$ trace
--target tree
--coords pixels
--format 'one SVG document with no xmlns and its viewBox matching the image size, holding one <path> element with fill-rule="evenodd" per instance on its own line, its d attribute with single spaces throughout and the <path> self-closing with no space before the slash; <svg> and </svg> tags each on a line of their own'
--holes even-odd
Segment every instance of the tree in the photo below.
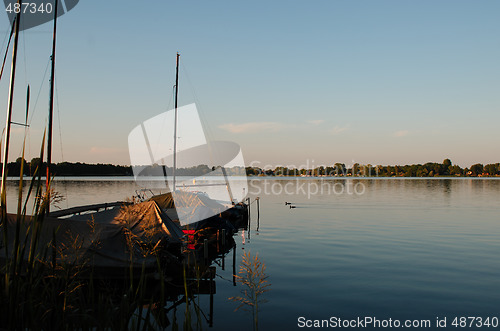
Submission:
<svg viewBox="0 0 500 331">
<path fill-rule="evenodd" d="M 346 168 L 345 164 L 341 163 L 335 163 L 334 166 L 336 173 L 339 176 L 345 176 L 347 171 L 346 172 Z"/>
<path fill-rule="evenodd" d="M 18 157 L 15 162 L 16 163 L 11 163 L 9 166 L 9 173 L 16 176 L 20 174 L 21 168 L 22 166 L 23 170 L 23 175 L 29 175 L 29 170 L 27 166 L 28 163 L 27 162 L 24 158 L 20 157 Z"/>
<path fill-rule="evenodd" d="M 362 175 L 365 176 L 369 176 L 371 177 L 375 172 L 373 166 L 370 164 L 366 164 L 368 165 L 364 165 L 361 170 L 362 170 Z"/>
<path fill-rule="evenodd" d="M 359 175 L 359 163 L 354 163 L 351 170 L 352 176 L 356 176 Z"/>
<path fill-rule="evenodd" d="M 21 161 L 22 162 L 25 164 L 27 164 L 27 162 L 24 158 L 20 157 L 19 156 L 16 160 L 16 164 L 21 165 Z"/>
<path fill-rule="evenodd" d="M 497 167 L 496 164 L 488 164 L 484 166 L 484 172 L 489 174 L 490 175 L 496 175 L 497 171 Z"/>
<path fill-rule="evenodd" d="M 417 170 L 416 176 L 421 177 L 425 177 L 429 174 L 428 170 L 424 167 L 423 166 L 421 167 Z"/>
<path fill-rule="evenodd" d="M 376 176 L 385 176 L 387 175 L 387 171 L 385 167 L 381 165 L 377 165 L 376 168 Z"/>
<path fill-rule="evenodd" d="M 440 174 L 443 175 L 449 175 L 450 173 L 450 169 L 452 165 L 452 163 L 450 159 L 446 159 L 443 161 L 442 168 Z"/>
<path fill-rule="evenodd" d="M 460 175 L 464 172 L 463 171 L 460 167 L 461 166 L 455 165 L 449 167 L 449 174 L 452 175 Z"/>
<path fill-rule="evenodd" d="M 326 167 L 325 171 L 326 171 L 325 175 L 330 176 L 334 176 L 335 172 L 335 168 L 329 166 L 327 167 Z"/>
<path fill-rule="evenodd" d="M 323 175 L 325 174 L 325 170 L 324 166 L 321 166 L 317 168 L 313 171 L 314 176 L 318 176 Z"/>
<path fill-rule="evenodd" d="M 261 174 L 263 172 L 258 168 L 250 167 L 246 167 L 245 170 L 247 175 L 254 175 L 256 176 Z M 215 167 L 212 167 L 213 170 L 215 170 Z"/>
<path fill-rule="evenodd" d="M 444 175 L 443 165 L 437 163 L 433 163 L 433 165 L 432 167 L 435 175 Z"/>
<path fill-rule="evenodd" d="M 471 171 L 473 176 L 477 176 L 483 173 L 483 165 L 481 164 L 475 164 L 471 166 L 470 171 Z"/>
<path fill-rule="evenodd" d="M 34 174 L 36 169 L 41 166 L 41 159 L 38 157 L 34 157 L 36 158 L 32 158 L 29 164 L 30 172 L 30 174 Z"/>
</svg>

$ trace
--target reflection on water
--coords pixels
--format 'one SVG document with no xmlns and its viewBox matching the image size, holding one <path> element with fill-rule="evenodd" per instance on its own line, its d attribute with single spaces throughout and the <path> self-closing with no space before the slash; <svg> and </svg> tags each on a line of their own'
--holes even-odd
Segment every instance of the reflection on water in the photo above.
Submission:
<svg viewBox="0 0 500 331">
<path fill-rule="evenodd" d="M 268 262 L 268 267 L 273 283 L 268 309 L 280 311 L 287 327 L 295 328 L 298 317 L 317 318 L 370 316 L 400 318 L 428 318 L 433 320 L 438 316 L 445 316 L 474 314 L 487 316 L 497 314 L 500 303 L 500 263 L 497 257 L 500 246 L 500 225 L 498 213 L 500 209 L 500 180 L 452 179 L 377 179 L 327 180 L 307 179 L 298 181 L 280 180 L 270 181 L 269 185 L 288 186 L 292 192 L 305 182 L 330 183 L 362 183 L 365 187 L 364 194 L 315 194 L 269 195 L 262 197 L 262 233 L 259 237 L 259 249 Z M 283 205 L 286 200 L 298 207 L 291 210 Z M 279 327 L 268 315 L 267 326 Z M 307 307 L 302 306 L 300 302 L 307 302 Z"/>
<path fill-rule="evenodd" d="M 260 224 L 257 232 L 256 205 L 252 205 L 252 217 L 249 231 L 240 231 L 234 238 L 236 246 L 224 259 L 216 258 L 213 264 L 215 270 L 216 293 L 213 297 L 213 310 L 210 309 L 210 295 L 196 294 L 196 303 L 217 330 L 252 330 L 251 316 L 243 311 L 234 312 L 235 304 L 226 299 L 239 294 L 241 287 L 233 284 L 233 264 L 237 269 L 244 251 L 259 253 L 259 257 L 265 262 L 273 289 L 265 295 L 269 302 L 263 306 L 259 318 L 260 329 L 296 329 L 298 317 L 304 316 L 309 319 L 327 319 L 333 316 L 345 319 L 367 316 L 398 319 L 428 319 L 434 321 L 436 317 L 473 316 L 497 316 L 500 305 L 500 262 L 497 255 L 500 250 L 500 180 L 459 178 L 455 179 L 288 179 L 278 178 L 268 179 L 256 178 L 249 181 L 249 192 L 252 197 L 260 196 Z M 62 207 L 124 199 L 134 194 L 137 188 L 133 181 L 94 181 L 76 181 L 56 182 L 56 189 L 68 198 Z M 184 303 L 180 304 L 168 311 L 168 319 L 173 325 L 175 310 L 177 323 L 184 315 Z M 365 188 L 362 194 L 349 194 L 348 189 L 356 186 Z M 15 190 L 15 182 L 10 182 L 9 193 L 11 199 Z M 321 185 L 330 187 L 330 191 L 321 192 Z M 284 201 L 293 203 L 297 208 L 290 209 Z M 184 298 L 181 293 L 176 302 Z"/>
<path fill-rule="evenodd" d="M 233 274 L 232 283 L 236 287 L 236 243 L 231 237 L 224 241 L 220 240 L 190 251 L 186 253 L 183 268 L 172 278 L 166 279 L 164 283 L 156 282 L 150 282 L 144 301 L 148 302 L 147 307 L 153 311 L 154 323 L 160 328 L 184 329 L 189 327 L 193 329 L 203 329 L 214 326 L 214 298 L 217 294 L 216 277 L 218 270 L 226 271 L 226 260 L 230 259 L 230 267 Z"/>
<path fill-rule="evenodd" d="M 217 234 L 202 241 L 195 241 L 188 245 L 188 249 L 184 251 L 182 269 L 174 271 L 170 270 L 165 271 L 168 277 L 164 282 L 153 281 L 148 284 L 148 290 L 143 302 L 148 302 L 147 306 L 152 312 L 153 320 L 149 321 L 159 328 L 186 329 L 199 330 L 214 326 L 214 299 L 227 300 L 227 296 L 216 298 L 217 292 L 217 282 L 224 282 L 229 283 L 236 288 L 238 281 L 238 272 L 236 243 L 233 237 L 226 235 L 226 230 L 219 230 Z M 248 228 L 247 220 L 241 220 L 233 224 L 243 236 Z M 220 274 L 230 272 L 231 278 Z"/>
</svg>

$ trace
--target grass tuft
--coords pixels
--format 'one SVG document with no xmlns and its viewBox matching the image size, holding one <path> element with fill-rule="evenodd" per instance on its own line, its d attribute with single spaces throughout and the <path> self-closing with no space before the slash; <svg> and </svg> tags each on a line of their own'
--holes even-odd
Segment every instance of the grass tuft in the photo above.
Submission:
<svg viewBox="0 0 500 331">
<path fill-rule="evenodd" d="M 260 310 L 260 305 L 268 301 L 262 298 L 263 294 L 269 291 L 270 284 L 267 279 L 269 277 L 266 273 L 266 266 L 259 258 L 257 253 L 253 258 L 250 252 L 245 252 L 243 256 L 239 272 L 239 275 L 236 275 L 238 282 L 245 286 L 244 287 L 241 292 L 242 296 L 230 297 L 229 300 L 240 303 L 238 307 L 234 310 L 236 311 L 242 308 L 252 313 L 253 321 L 253 329 L 258 331 L 258 314 Z"/>
</svg>

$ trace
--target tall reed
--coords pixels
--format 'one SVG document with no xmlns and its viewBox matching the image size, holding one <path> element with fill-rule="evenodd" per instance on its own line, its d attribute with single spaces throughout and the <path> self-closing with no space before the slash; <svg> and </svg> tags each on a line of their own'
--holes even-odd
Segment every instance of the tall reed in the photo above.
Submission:
<svg viewBox="0 0 500 331">
<path fill-rule="evenodd" d="M 0 328 L 12 330 L 45 330 L 100 329 L 105 330 L 121 329 L 152 330 L 157 329 L 151 321 L 151 308 L 156 301 L 165 299 L 164 287 L 159 288 L 161 293 L 153 295 L 147 292 L 146 285 L 147 275 L 144 266 L 138 276 L 132 272 L 133 256 L 130 261 L 130 276 L 118 281 L 95 279 L 95 271 L 87 258 L 81 258 L 79 253 L 85 238 L 81 238 L 78 234 L 72 234 L 68 245 L 57 241 L 59 228 L 48 229 L 43 223 L 47 218 L 47 207 L 59 201 L 61 197 L 53 190 L 51 182 L 48 191 L 44 188 L 42 164 L 38 164 L 23 200 L 23 172 L 20 173 L 17 214 L 8 214 L 6 206 L 6 192 L 1 192 L 0 225 Z M 52 240 L 43 241 L 41 236 L 44 231 L 52 231 Z M 138 245 L 135 238 L 130 237 L 130 252 L 137 249 Z M 40 149 L 40 160 L 44 154 L 44 142 Z M 161 263 L 158 254 L 158 273 L 161 273 Z M 30 217 L 28 213 L 30 200 L 33 204 Z M 149 254 L 157 254 L 157 250 L 152 250 Z M 89 227 L 93 226 L 90 221 Z"/>
<path fill-rule="evenodd" d="M 269 291 L 270 284 L 267 279 L 269 277 L 266 273 L 266 266 L 259 258 L 257 253 L 253 258 L 250 252 L 245 252 L 242 258 L 242 262 L 239 271 L 239 275 L 236 275 L 238 282 L 244 285 L 244 287 L 241 292 L 242 296 L 230 297 L 229 300 L 241 303 L 235 310 L 236 311 L 242 308 L 251 311 L 253 319 L 253 329 L 258 331 L 258 324 L 260 305 L 268 301 L 262 298 L 263 294 Z"/>
<path fill-rule="evenodd" d="M 175 296 L 166 289 L 168 281 L 164 274 L 165 265 L 172 267 L 166 259 L 173 259 L 162 250 L 162 242 L 157 240 L 156 227 L 148 227 L 145 236 L 138 237 L 132 233 L 133 224 L 124 223 L 122 231 L 127 244 L 126 250 L 129 254 L 129 267 L 123 270 L 123 278 L 119 280 L 103 279 L 91 263 L 92 257 L 81 253 L 85 239 L 78 233 L 62 233 L 61 227 L 49 228 L 47 222 L 54 220 L 47 215 L 47 208 L 61 200 L 61 196 L 53 190 L 53 182 L 49 181 L 48 194 L 45 185 L 43 163 L 39 163 L 28 185 L 23 179 L 23 167 L 19 179 L 17 211 L 14 215 L 6 212 L 6 192 L 1 192 L 0 213 L 0 328 L 12 330 L 156 330 L 169 324 L 164 305 Z M 206 266 L 199 266 L 195 261 L 194 265 L 186 264 L 177 275 L 181 277 L 186 306 L 183 323 L 184 329 L 202 329 L 203 314 L 193 294 L 195 287 L 199 285 Z M 137 273 L 137 252 L 156 258 L 156 270 L 147 270 L 144 263 Z M 135 217 L 133 209 L 125 206 L 122 210 L 132 221 Z M 95 230 L 96 225 L 93 219 L 88 222 L 89 228 Z M 42 142 L 39 159 L 43 158 L 45 146 Z M 178 327 L 175 311 L 172 329 Z M 158 277 L 152 280 L 150 276 L 151 271 Z M 70 239 L 61 242 L 62 235 Z M 23 199 L 23 187 L 26 191 Z M 98 248 L 101 243 L 95 242 Z"/>
</svg>

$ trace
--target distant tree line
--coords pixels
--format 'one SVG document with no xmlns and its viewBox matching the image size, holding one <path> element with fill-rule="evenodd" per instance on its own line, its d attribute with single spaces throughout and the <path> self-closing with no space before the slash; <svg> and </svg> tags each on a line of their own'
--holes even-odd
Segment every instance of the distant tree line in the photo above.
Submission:
<svg viewBox="0 0 500 331">
<path fill-rule="evenodd" d="M 77 162 L 76 163 L 68 162 L 63 162 L 51 165 L 51 173 L 56 176 L 134 176 L 133 169 L 131 166 L 126 166 L 107 164 L 89 164 Z M 41 163 L 42 170 L 43 175 L 46 171 L 46 162 L 40 163 L 40 158 L 34 158 L 29 162 L 20 157 L 14 162 L 8 163 L 7 170 L 8 176 L 19 176 L 22 162 L 24 162 L 23 172 L 25 176 L 32 176 Z M 210 167 L 206 165 L 198 165 L 192 167 L 176 169 L 176 175 L 181 176 L 198 176 L 207 175 L 213 172 L 214 175 L 221 175 L 220 167 Z M 163 166 L 154 163 L 153 165 L 140 167 L 137 169 L 141 176 L 162 176 L 163 174 L 172 175 L 172 168 Z M 245 167 L 234 167 L 226 169 L 226 175 L 245 175 Z"/>
<path fill-rule="evenodd" d="M 457 165 L 453 165 L 450 159 L 446 159 L 441 163 L 434 163 L 430 162 L 423 164 L 385 166 L 379 165 L 374 166 L 370 164 L 364 165 L 356 163 L 350 167 L 346 167 L 344 163 L 336 163 L 330 166 L 320 166 L 313 169 L 300 169 L 284 167 L 277 167 L 274 169 L 261 169 L 257 167 L 247 167 L 246 170 L 247 175 L 254 176 L 322 176 L 347 177 L 351 176 L 358 177 L 431 177 L 448 176 L 467 177 L 500 176 L 500 163 L 483 165 L 478 163 L 473 165 L 469 168 L 462 168 Z"/>
<path fill-rule="evenodd" d="M 124 166 L 108 164 L 89 164 L 77 162 L 76 163 L 68 162 L 63 162 L 51 165 L 51 173 L 57 176 L 128 176 L 132 175 L 132 170 L 130 166 Z M 7 168 L 7 172 L 8 176 L 19 176 L 22 162 L 24 162 L 23 172 L 25 176 L 32 176 L 37 168 L 41 166 L 42 174 L 45 174 L 46 168 L 46 162 L 41 162 L 40 158 L 34 158 L 29 162 L 28 162 L 20 157 L 14 162 L 8 163 Z"/>
<path fill-rule="evenodd" d="M 301 176 L 368 177 L 433 177 L 446 176 L 469 177 L 487 177 L 500 176 L 500 163 L 488 164 L 475 164 L 468 168 L 462 168 L 457 165 L 453 165 L 450 159 L 446 159 L 441 163 L 434 163 L 430 162 L 423 164 L 385 166 L 368 164 L 364 165 L 356 163 L 349 168 L 343 163 L 335 163 L 330 166 L 320 166 L 313 169 L 286 167 L 279 166 L 274 169 L 261 169 L 257 167 L 241 167 L 225 168 L 227 175 L 242 175 L 246 174 L 250 176 Z M 131 166 L 126 166 L 107 164 L 93 164 L 64 162 L 51 165 L 51 173 L 57 176 L 133 176 L 133 170 Z M 45 173 L 46 163 L 41 163 L 39 158 L 34 158 L 29 162 L 19 157 L 15 162 L 8 163 L 8 176 L 19 176 L 22 161 L 24 164 L 24 176 L 33 176 L 37 167 L 41 166 L 43 175 Z M 176 175 L 185 176 L 220 175 L 220 167 L 210 167 L 206 165 L 199 165 L 187 168 L 180 168 L 176 170 Z M 141 175 L 148 176 L 154 176 L 166 174 L 171 175 L 173 169 L 156 164 L 141 168 Z"/>
</svg>

